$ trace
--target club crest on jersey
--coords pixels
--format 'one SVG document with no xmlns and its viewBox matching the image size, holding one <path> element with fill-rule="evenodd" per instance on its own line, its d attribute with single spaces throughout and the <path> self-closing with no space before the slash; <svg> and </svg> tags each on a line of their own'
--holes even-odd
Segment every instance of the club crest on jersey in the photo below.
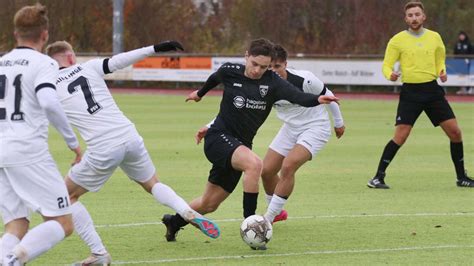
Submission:
<svg viewBox="0 0 474 266">
<path fill-rule="evenodd" d="M 259 91 L 262 98 L 266 96 L 268 91 L 269 86 L 267 85 L 260 85 L 259 87 Z"/>
<path fill-rule="evenodd" d="M 240 109 L 240 108 L 244 107 L 246 101 L 244 97 L 240 96 L 235 96 L 233 100 L 234 100 L 233 103 L 235 107 Z"/>
</svg>

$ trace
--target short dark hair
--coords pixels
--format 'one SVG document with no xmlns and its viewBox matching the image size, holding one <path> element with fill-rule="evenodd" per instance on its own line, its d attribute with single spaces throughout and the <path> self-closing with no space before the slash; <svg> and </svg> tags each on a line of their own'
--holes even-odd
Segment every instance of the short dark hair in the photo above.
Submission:
<svg viewBox="0 0 474 266">
<path fill-rule="evenodd" d="M 274 45 L 270 40 L 263 38 L 259 38 L 261 39 L 256 39 L 252 41 L 251 41 L 250 45 L 248 49 L 248 54 L 252 56 L 261 56 L 259 55 L 265 56 L 269 56 L 273 60 L 275 56 L 274 49 Z"/>
<path fill-rule="evenodd" d="M 288 55 L 288 54 L 285 48 L 282 46 L 278 44 L 277 43 L 274 47 L 275 58 L 273 59 L 276 61 L 280 61 L 282 62 L 287 61 Z"/>
<path fill-rule="evenodd" d="M 418 7 L 424 11 L 424 6 L 422 2 L 416 1 L 411 1 L 406 4 L 405 5 L 404 9 L 405 11 L 409 9 L 414 7 Z"/>
</svg>

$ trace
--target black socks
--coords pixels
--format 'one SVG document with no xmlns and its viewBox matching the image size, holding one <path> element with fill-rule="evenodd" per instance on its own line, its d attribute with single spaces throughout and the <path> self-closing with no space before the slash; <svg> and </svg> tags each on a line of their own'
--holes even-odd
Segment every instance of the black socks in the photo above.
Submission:
<svg viewBox="0 0 474 266">
<path fill-rule="evenodd" d="M 244 218 L 246 218 L 252 215 L 254 215 L 256 210 L 257 206 L 258 193 L 254 193 L 244 192 L 243 195 L 243 212 Z"/>
<path fill-rule="evenodd" d="M 174 220 L 179 227 L 182 227 L 188 224 L 188 222 L 181 217 L 181 214 L 180 216 L 177 212 L 175 216 L 174 214 Z"/>
<path fill-rule="evenodd" d="M 464 161 L 463 154 L 463 142 L 455 143 L 451 142 L 450 145 L 451 157 L 455 167 L 456 174 L 458 179 L 465 177 Z"/>
<path fill-rule="evenodd" d="M 377 170 L 376 177 L 380 177 L 378 178 L 383 179 L 385 175 L 385 171 L 388 166 L 396 154 L 400 146 L 397 144 L 392 140 L 390 140 L 385 147 L 378 166 Z"/>
</svg>

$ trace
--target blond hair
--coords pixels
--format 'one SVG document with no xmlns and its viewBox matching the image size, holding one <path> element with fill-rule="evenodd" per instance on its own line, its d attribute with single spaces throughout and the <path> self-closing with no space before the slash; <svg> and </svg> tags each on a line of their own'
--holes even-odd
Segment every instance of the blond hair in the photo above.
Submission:
<svg viewBox="0 0 474 266">
<path fill-rule="evenodd" d="M 13 22 L 15 31 L 19 38 L 24 39 L 37 41 L 40 38 L 41 34 L 44 30 L 48 30 L 49 22 L 47 15 L 47 11 L 46 7 L 38 3 L 35 5 L 29 6 L 25 6 L 16 12 Z"/>
<path fill-rule="evenodd" d="M 47 46 L 45 51 L 48 56 L 52 57 L 58 54 L 64 53 L 67 52 L 72 52 L 73 50 L 72 46 L 67 42 L 65 41 L 57 41 Z"/>
</svg>

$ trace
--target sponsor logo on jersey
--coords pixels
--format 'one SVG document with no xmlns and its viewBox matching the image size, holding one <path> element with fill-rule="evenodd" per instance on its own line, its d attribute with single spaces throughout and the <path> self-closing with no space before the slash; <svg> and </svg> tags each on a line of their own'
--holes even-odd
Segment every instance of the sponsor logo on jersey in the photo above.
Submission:
<svg viewBox="0 0 474 266">
<path fill-rule="evenodd" d="M 242 84 L 238 83 L 233 83 L 233 86 L 238 87 L 242 87 Z"/>
<path fill-rule="evenodd" d="M 264 110 L 266 110 L 266 102 L 264 101 L 255 100 L 251 99 L 247 99 L 247 101 L 245 107 L 249 109 Z"/>
<path fill-rule="evenodd" d="M 240 96 L 236 96 L 235 98 L 234 96 L 234 100 L 233 103 L 235 107 L 240 109 L 240 108 L 244 107 L 245 103 L 246 102 L 244 97 Z"/>
<path fill-rule="evenodd" d="M 267 85 L 260 85 L 259 88 L 260 96 L 261 94 L 262 98 L 266 96 L 268 91 L 269 86 Z"/>
<path fill-rule="evenodd" d="M 241 96 L 237 96 L 233 98 L 233 103 L 236 108 L 243 108 L 259 110 L 266 110 L 266 102 L 264 101 L 255 100 L 251 99 L 247 99 Z"/>
</svg>

